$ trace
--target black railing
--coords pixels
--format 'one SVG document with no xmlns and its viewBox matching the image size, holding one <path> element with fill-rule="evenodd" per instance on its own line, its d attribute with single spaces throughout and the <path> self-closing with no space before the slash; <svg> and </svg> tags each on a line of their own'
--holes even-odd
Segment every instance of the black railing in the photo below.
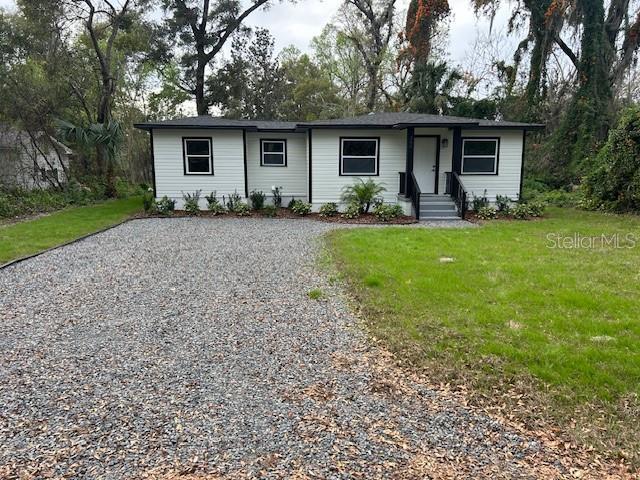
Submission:
<svg viewBox="0 0 640 480">
<path fill-rule="evenodd" d="M 406 173 L 404 172 L 399 172 L 399 194 L 404 195 L 405 195 L 406 187 Z"/>
<path fill-rule="evenodd" d="M 420 200 L 421 192 L 414 174 L 412 171 L 410 174 L 408 186 L 409 188 L 406 194 L 409 198 L 410 197 L 415 210 L 416 219 L 420 219 Z"/>
<path fill-rule="evenodd" d="M 446 182 L 445 193 L 450 195 L 454 201 L 458 210 L 460 217 L 464 219 L 466 215 L 467 207 L 467 193 L 461 180 L 457 173 L 453 172 L 446 172 Z"/>
</svg>

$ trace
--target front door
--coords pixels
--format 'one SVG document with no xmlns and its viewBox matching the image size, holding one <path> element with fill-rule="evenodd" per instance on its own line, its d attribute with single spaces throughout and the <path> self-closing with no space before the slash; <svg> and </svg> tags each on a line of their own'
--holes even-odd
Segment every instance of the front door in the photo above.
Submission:
<svg viewBox="0 0 640 480">
<path fill-rule="evenodd" d="M 413 171 L 419 186 L 422 193 L 430 194 L 437 193 L 437 186 L 436 184 L 438 172 L 438 154 L 439 142 L 437 136 L 416 136 L 414 140 L 414 152 Z"/>
</svg>

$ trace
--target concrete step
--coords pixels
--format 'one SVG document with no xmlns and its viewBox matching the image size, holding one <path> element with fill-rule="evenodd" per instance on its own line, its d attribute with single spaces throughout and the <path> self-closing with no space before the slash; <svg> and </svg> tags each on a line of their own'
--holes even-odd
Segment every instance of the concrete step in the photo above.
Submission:
<svg viewBox="0 0 640 480">
<path fill-rule="evenodd" d="M 456 207 L 455 203 L 451 202 L 429 202 L 425 203 L 421 202 L 420 206 L 422 210 L 451 210 L 455 211 Z"/>
<path fill-rule="evenodd" d="M 452 221 L 461 220 L 460 217 L 456 216 L 444 216 L 440 217 L 426 216 L 421 216 L 419 220 L 419 221 L 423 222 L 432 221 L 430 222 L 436 221 L 434 222 L 441 221 Z"/>
<path fill-rule="evenodd" d="M 421 208 L 420 212 L 420 216 L 421 218 L 425 216 L 434 217 L 449 217 L 453 216 L 457 217 L 457 211 L 453 210 L 422 210 Z"/>
<path fill-rule="evenodd" d="M 421 194 L 420 199 L 421 202 L 451 202 L 452 200 L 451 196 L 445 195 L 423 194 Z"/>
</svg>

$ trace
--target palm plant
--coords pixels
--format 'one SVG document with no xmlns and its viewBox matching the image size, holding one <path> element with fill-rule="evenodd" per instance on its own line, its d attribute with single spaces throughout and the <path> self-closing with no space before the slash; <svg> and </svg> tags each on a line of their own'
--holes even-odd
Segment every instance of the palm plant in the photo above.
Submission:
<svg viewBox="0 0 640 480">
<path fill-rule="evenodd" d="M 115 196 L 115 189 L 114 176 L 115 164 L 119 149 L 124 139 L 124 135 L 122 127 L 120 123 L 114 120 L 110 120 L 104 123 L 97 123 L 91 124 L 86 127 L 63 120 L 58 120 L 58 130 L 61 137 L 64 142 L 74 145 L 86 150 L 95 149 L 97 170 L 100 175 L 106 174 L 107 192 L 107 196 Z"/>
<path fill-rule="evenodd" d="M 344 187 L 342 195 L 342 201 L 348 204 L 353 204 L 357 205 L 362 213 L 367 213 L 377 196 L 387 190 L 381 183 L 376 183 L 373 179 L 369 178 L 366 182 L 359 178 L 352 185 Z"/>
</svg>

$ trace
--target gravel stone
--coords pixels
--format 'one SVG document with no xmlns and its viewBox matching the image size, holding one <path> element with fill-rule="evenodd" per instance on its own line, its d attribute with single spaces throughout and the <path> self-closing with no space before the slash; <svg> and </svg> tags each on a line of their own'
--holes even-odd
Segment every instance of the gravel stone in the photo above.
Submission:
<svg viewBox="0 0 640 480">
<path fill-rule="evenodd" d="M 369 342 L 349 309 L 339 286 L 330 284 L 314 264 L 320 236 L 338 225 L 303 219 L 140 219 L 0 271 L 0 478 L 149 478 L 209 474 L 233 478 L 429 478 L 451 472 L 472 476 L 536 478 L 534 460 L 544 451 L 538 441 L 524 436 L 393 369 L 387 355 Z M 325 293 L 318 301 L 306 295 L 314 287 Z"/>
</svg>

